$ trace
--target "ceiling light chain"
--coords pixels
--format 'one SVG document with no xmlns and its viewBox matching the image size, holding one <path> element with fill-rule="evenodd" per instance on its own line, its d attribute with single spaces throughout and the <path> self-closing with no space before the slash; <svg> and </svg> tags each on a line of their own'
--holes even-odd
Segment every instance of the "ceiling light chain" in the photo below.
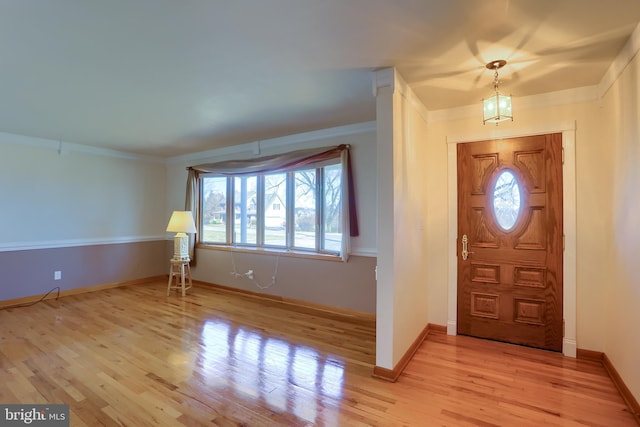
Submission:
<svg viewBox="0 0 640 427">
<path fill-rule="evenodd" d="M 497 60 L 486 64 L 486 69 L 495 69 L 494 80 L 494 89 L 495 93 L 487 99 L 483 99 L 483 124 L 490 123 L 496 123 L 496 125 L 502 121 L 513 120 L 511 96 L 503 95 L 499 93 L 499 79 L 498 70 L 507 64 L 505 60 Z"/>
</svg>

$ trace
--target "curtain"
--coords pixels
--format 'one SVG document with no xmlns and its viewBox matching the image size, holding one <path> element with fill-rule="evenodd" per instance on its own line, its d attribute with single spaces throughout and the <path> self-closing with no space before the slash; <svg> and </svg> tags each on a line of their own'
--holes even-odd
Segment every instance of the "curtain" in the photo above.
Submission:
<svg viewBox="0 0 640 427">
<path fill-rule="evenodd" d="M 348 150 L 348 145 L 339 145 L 339 146 L 300 150 L 286 153 L 244 160 L 232 160 L 193 166 L 191 167 L 199 172 L 212 173 L 224 175 L 236 175 L 257 174 L 281 172 L 299 168 L 308 165 L 330 159 L 340 157 L 342 151 Z"/>
<path fill-rule="evenodd" d="M 343 234 L 342 239 L 341 251 L 340 255 L 343 262 L 347 262 L 350 255 L 350 240 L 352 239 L 346 237 L 347 230 L 349 230 L 349 235 L 352 235 L 351 224 L 351 212 L 350 208 L 351 196 L 351 186 L 349 183 L 352 181 L 348 179 L 342 179 L 341 184 L 341 192 L 342 196 L 341 207 L 342 229 Z M 347 177 L 349 173 L 349 150 L 343 150 L 341 154 L 342 177 Z M 356 229 L 357 227 L 357 221 L 356 223 Z"/>
<path fill-rule="evenodd" d="M 191 168 L 188 168 L 188 175 L 186 187 L 185 210 L 192 212 L 196 226 L 197 227 L 200 223 L 199 218 L 200 214 L 199 209 L 199 204 L 198 179 L 197 172 Z M 195 245 L 197 241 L 197 234 L 195 233 L 189 235 L 189 256 L 191 260 L 191 265 L 196 266 L 196 258 Z"/>
<path fill-rule="evenodd" d="M 190 170 L 189 179 L 192 180 L 192 171 L 195 176 L 194 180 L 197 184 L 197 172 L 204 173 L 213 173 L 223 175 L 247 175 L 283 172 L 322 162 L 323 161 L 340 157 L 342 166 L 342 176 L 347 178 L 342 180 L 342 219 L 343 233 L 348 233 L 349 236 L 354 237 L 359 235 L 355 198 L 354 184 L 348 145 L 343 144 L 336 146 L 299 150 L 280 154 L 244 160 L 232 160 L 191 166 Z M 350 248 L 350 239 L 345 237 L 342 245 L 341 256 L 344 261 L 348 259 Z M 189 194 L 189 184 L 186 190 Z M 197 190 L 194 196 L 197 197 Z"/>
</svg>

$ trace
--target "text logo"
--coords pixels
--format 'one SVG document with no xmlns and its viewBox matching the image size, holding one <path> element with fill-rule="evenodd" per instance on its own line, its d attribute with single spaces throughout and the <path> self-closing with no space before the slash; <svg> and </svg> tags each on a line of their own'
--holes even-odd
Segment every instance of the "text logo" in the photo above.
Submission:
<svg viewBox="0 0 640 427">
<path fill-rule="evenodd" d="M 61 404 L 51 405 L 22 404 L 0 405 L 0 427 L 21 426 L 56 427 L 69 427 L 69 406 Z"/>
</svg>

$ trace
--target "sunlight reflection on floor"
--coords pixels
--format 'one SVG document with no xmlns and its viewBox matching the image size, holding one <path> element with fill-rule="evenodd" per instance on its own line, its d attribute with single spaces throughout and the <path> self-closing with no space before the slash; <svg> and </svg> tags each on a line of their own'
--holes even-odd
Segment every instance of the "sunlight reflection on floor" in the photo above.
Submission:
<svg viewBox="0 0 640 427">
<path fill-rule="evenodd" d="M 310 346 L 293 345 L 285 340 L 275 337 L 266 338 L 243 327 L 239 327 L 219 320 L 206 320 L 202 328 L 200 363 L 201 374 L 209 381 L 215 384 L 233 385 L 235 392 L 264 402 L 277 411 L 291 413 L 303 419 L 313 422 L 323 409 L 317 405 L 310 406 L 310 402 L 321 402 L 323 398 L 340 400 L 342 398 L 344 377 L 344 362 L 322 354 Z M 317 395 L 310 399 L 309 393 Z"/>
</svg>

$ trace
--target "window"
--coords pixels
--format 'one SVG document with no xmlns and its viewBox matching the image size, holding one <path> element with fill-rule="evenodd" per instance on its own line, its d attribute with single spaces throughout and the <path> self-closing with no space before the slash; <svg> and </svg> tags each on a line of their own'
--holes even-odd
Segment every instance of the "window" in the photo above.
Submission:
<svg viewBox="0 0 640 427">
<path fill-rule="evenodd" d="M 286 235 L 286 214 L 287 198 L 286 194 L 287 184 L 287 173 L 268 174 L 264 178 L 265 182 L 264 201 L 264 237 L 263 241 L 265 246 L 271 246 L 286 247 L 287 242 Z"/>
<path fill-rule="evenodd" d="M 227 241 L 226 218 L 227 212 L 226 208 L 227 202 L 227 179 L 223 177 L 212 177 L 202 181 L 201 194 L 202 205 L 201 203 L 201 220 L 202 218 L 201 230 L 202 240 L 213 243 L 224 243 Z"/>
<path fill-rule="evenodd" d="M 496 219 L 499 225 L 503 230 L 508 231 L 512 229 L 515 225 L 519 216 L 521 208 L 520 189 L 518 181 L 514 174 L 508 170 L 504 170 L 499 174 L 494 187 L 493 200 L 493 206 Z"/>
<path fill-rule="evenodd" d="M 318 163 L 316 167 L 305 166 L 301 168 L 284 172 L 257 174 L 228 174 L 224 176 L 213 173 L 200 174 L 201 226 L 200 240 L 201 244 L 288 250 L 339 255 L 342 247 L 342 166 L 338 157 Z"/>
</svg>

